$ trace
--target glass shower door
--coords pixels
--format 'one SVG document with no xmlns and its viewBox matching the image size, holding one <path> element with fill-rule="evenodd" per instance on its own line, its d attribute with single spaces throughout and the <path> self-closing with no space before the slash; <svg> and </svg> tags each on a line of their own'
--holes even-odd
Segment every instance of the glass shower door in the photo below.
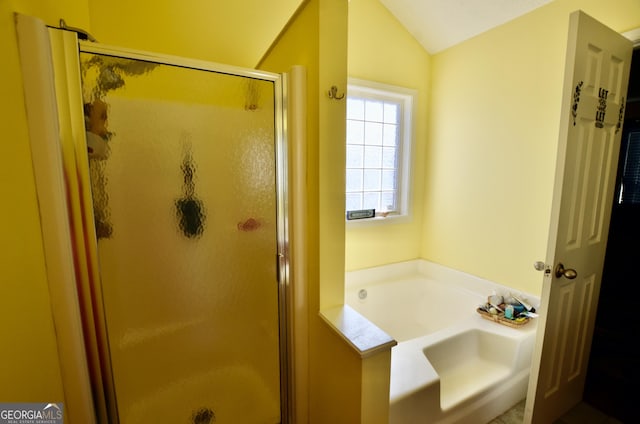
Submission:
<svg viewBox="0 0 640 424">
<path fill-rule="evenodd" d="M 281 376 L 280 307 L 277 257 L 282 238 L 278 223 L 277 145 L 278 141 L 278 79 L 168 60 L 164 62 L 142 56 L 119 57 L 94 51 L 80 53 L 87 147 L 102 299 L 112 379 L 120 423 L 281 423 Z"/>
</svg>

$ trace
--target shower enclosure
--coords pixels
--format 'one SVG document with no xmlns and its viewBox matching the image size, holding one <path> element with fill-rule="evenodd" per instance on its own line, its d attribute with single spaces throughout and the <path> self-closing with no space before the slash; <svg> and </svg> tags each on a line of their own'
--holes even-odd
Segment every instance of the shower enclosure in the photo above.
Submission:
<svg viewBox="0 0 640 424">
<path fill-rule="evenodd" d="M 50 28 L 51 45 L 67 195 L 78 292 L 91 383 L 97 410 L 102 408 L 110 423 L 273 423 L 288 422 L 286 292 L 288 266 L 286 219 L 286 149 L 283 131 L 283 75 L 127 50 L 76 40 L 75 34 Z"/>
</svg>

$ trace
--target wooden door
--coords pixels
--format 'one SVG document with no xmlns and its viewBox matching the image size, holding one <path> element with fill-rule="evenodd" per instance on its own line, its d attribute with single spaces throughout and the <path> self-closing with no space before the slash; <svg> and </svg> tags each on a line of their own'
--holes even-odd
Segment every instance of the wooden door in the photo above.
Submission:
<svg viewBox="0 0 640 424">
<path fill-rule="evenodd" d="M 541 300 L 541 312 L 525 410 L 525 422 L 540 423 L 553 422 L 581 400 L 584 386 L 600 288 L 615 180 L 632 49 L 632 42 L 580 11 L 571 14 L 554 194 L 548 248 Z"/>
</svg>

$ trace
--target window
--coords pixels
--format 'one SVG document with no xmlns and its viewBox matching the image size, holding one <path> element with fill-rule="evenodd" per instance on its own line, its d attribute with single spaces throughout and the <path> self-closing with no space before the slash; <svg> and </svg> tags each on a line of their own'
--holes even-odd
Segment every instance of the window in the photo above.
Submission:
<svg viewBox="0 0 640 424">
<path fill-rule="evenodd" d="M 411 117 L 415 90 L 365 81 L 350 79 L 347 92 L 346 153 L 346 208 L 348 219 L 351 212 L 374 209 L 376 217 L 408 216 L 409 198 L 409 162 L 412 133 Z"/>
</svg>

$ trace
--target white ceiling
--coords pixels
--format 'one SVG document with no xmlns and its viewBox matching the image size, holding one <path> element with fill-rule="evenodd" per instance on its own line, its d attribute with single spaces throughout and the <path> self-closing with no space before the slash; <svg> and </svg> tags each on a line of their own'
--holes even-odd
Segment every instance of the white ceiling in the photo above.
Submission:
<svg viewBox="0 0 640 424">
<path fill-rule="evenodd" d="M 434 54 L 479 34 L 509 21 L 552 1 L 553 0 L 379 0 L 390 11 L 423 46 L 430 54 Z"/>
</svg>

